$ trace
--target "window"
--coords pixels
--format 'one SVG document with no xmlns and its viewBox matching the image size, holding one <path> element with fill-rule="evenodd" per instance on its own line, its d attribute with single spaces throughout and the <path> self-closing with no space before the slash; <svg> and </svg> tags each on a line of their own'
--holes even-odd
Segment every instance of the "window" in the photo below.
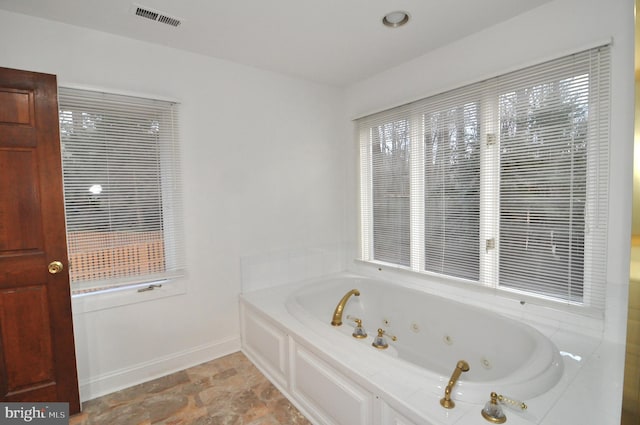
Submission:
<svg viewBox="0 0 640 425">
<path fill-rule="evenodd" d="M 181 177 L 179 165 L 178 128 L 178 107 L 177 103 L 75 89 L 59 88 L 59 112 L 62 153 L 70 280 L 74 293 L 164 280 L 182 275 L 184 268 L 181 191 Z"/>
<path fill-rule="evenodd" d="M 378 260 L 409 266 L 410 250 L 410 221 L 410 183 L 409 161 L 410 151 L 409 126 L 408 120 L 400 120 L 379 125 L 372 129 L 372 176 L 373 208 L 373 222 L 374 234 L 381 235 L 373 241 Z"/>
<path fill-rule="evenodd" d="M 527 295 L 579 306 L 585 310 L 599 312 L 604 308 L 605 261 L 607 213 L 609 120 L 609 46 L 604 46 L 558 59 L 457 89 L 357 120 L 360 141 L 362 260 L 388 264 L 425 274 L 433 273 L 523 296 Z"/>
<path fill-rule="evenodd" d="M 474 101 L 463 102 L 457 101 L 445 108 L 444 105 L 428 109 L 423 117 L 425 150 L 424 157 L 424 198 L 425 270 L 456 277 L 478 280 L 479 270 L 480 168 L 479 103 Z"/>
</svg>

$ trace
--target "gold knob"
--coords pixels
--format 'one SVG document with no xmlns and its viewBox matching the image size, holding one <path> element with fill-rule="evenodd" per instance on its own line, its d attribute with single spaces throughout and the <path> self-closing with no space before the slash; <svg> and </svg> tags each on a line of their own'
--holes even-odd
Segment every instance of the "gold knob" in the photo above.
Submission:
<svg viewBox="0 0 640 425">
<path fill-rule="evenodd" d="M 63 264 L 59 261 L 52 261 L 48 266 L 48 270 L 50 274 L 56 274 L 61 272 L 64 268 Z"/>
</svg>

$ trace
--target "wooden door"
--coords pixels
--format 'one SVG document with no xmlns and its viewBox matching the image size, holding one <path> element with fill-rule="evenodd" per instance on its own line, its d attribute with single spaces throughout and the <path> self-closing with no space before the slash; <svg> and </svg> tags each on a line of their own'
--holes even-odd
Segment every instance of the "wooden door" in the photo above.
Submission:
<svg viewBox="0 0 640 425">
<path fill-rule="evenodd" d="M 0 400 L 8 402 L 68 402 L 71 415 L 80 411 L 72 320 L 66 242 L 58 116 L 56 76 L 51 75 L 0 68 Z M 61 272 L 49 264 L 56 260 L 64 266 Z"/>
</svg>

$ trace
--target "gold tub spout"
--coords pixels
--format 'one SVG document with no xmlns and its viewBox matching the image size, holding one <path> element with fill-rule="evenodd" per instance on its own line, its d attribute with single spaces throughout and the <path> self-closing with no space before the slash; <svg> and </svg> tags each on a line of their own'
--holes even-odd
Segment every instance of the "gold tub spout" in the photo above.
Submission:
<svg viewBox="0 0 640 425">
<path fill-rule="evenodd" d="M 336 307 L 334 312 L 332 322 L 331 320 L 331 325 L 336 326 L 342 326 L 342 317 L 345 305 L 349 299 L 352 295 L 359 296 L 360 294 L 359 290 L 353 289 L 346 293 L 339 302 Z"/>
<path fill-rule="evenodd" d="M 444 407 L 448 409 L 455 407 L 455 403 L 451 398 L 451 393 L 454 386 L 463 371 L 464 372 L 469 371 L 470 368 L 467 362 L 463 360 L 459 360 L 457 364 L 447 385 L 445 389 L 445 393 L 444 398 L 440 399 L 440 404 Z"/>
</svg>

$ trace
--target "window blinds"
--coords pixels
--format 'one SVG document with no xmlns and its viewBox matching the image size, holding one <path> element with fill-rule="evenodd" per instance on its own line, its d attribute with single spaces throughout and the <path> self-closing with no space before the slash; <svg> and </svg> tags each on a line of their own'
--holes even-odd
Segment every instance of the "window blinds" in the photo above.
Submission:
<svg viewBox="0 0 640 425">
<path fill-rule="evenodd" d="M 500 141 L 500 246 L 499 267 L 500 285 L 507 288 L 531 291 L 572 302 L 582 302 L 603 307 L 606 261 L 606 234 L 608 205 L 609 77 L 609 49 L 601 48 L 530 68 L 501 78 L 499 95 Z"/>
<path fill-rule="evenodd" d="M 178 139 L 178 105 L 170 102 L 68 88 L 59 88 L 59 109 L 68 246 L 70 262 L 70 279 L 74 291 L 109 287 L 157 281 L 181 275 L 184 269 L 183 225 L 181 195 L 181 178 Z"/>
<path fill-rule="evenodd" d="M 598 310 L 603 309 L 606 260 L 609 118 L 609 47 L 603 46 L 486 80 L 357 120 L 357 130 L 360 143 L 362 260 L 387 263 L 424 273 L 436 273 L 523 295 L 532 295 Z"/>
</svg>

